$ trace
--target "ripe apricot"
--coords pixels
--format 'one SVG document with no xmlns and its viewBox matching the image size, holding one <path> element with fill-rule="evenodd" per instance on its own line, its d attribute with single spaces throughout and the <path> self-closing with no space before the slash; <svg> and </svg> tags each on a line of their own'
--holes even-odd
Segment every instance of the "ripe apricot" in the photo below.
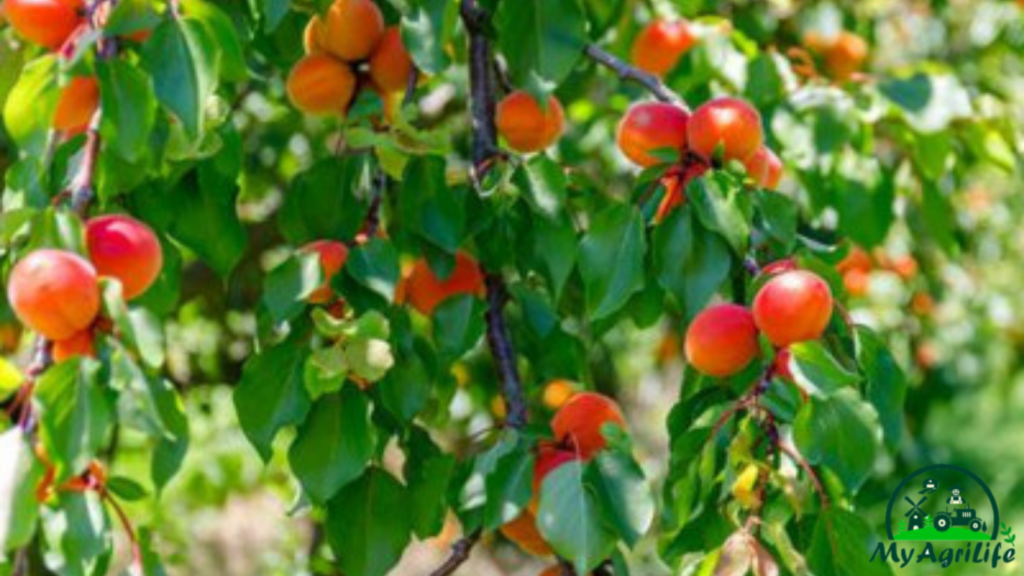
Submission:
<svg viewBox="0 0 1024 576">
<path fill-rule="evenodd" d="M 52 340 L 65 339 L 86 328 L 92 323 L 100 309 L 100 296 L 96 270 L 88 261 L 70 252 L 53 249 L 40 249 L 31 253 L 17 263 L 12 270 L 8 285 L 8 299 L 18 318 L 31 329 Z"/>
<path fill-rule="evenodd" d="M 527 92 L 519 90 L 508 95 L 498 103 L 496 113 L 496 125 L 499 132 L 513 150 L 523 153 L 537 152 L 550 146 L 558 140 L 564 127 L 564 111 L 559 101 L 553 96 L 549 96 L 546 110 Z"/>
<path fill-rule="evenodd" d="M 860 297 L 864 296 L 868 293 L 870 285 L 870 271 L 859 269 L 851 269 L 843 274 L 843 280 L 844 288 L 850 296 L 856 297 Z"/>
<path fill-rule="evenodd" d="M 762 145 L 749 157 L 744 161 L 744 165 L 750 178 L 761 188 L 771 190 L 775 190 L 782 175 L 783 171 L 783 166 L 781 161 L 771 149 L 764 145 Z"/>
<path fill-rule="evenodd" d="M 798 267 L 795 259 L 791 257 L 785 258 L 773 262 L 767 265 L 762 268 L 762 273 L 768 275 L 773 275 L 798 269 Z"/>
<path fill-rule="evenodd" d="M 348 65 L 324 54 L 317 54 L 304 57 L 292 69 L 287 80 L 286 88 L 290 101 L 301 111 L 312 114 L 345 114 L 356 90 L 356 78 Z"/>
<path fill-rule="evenodd" d="M 323 54 L 324 50 L 322 38 L 323 22 L 319 16 L 314 16 L 309 21 L 304 29 L 303 42 L 304 51 L 306 55 Z"/>
<path fill-rule="evenodd" d="M 449 276 L 444 279 L 438 278 L 424 258 L 418 260 L 405 280 L 403 294 L 399 301 L 407 301 L 414 308 L 425 315 L 430 315 L 436 307 L 448 298 L 462 294 L 484 296 L 484 280 L 483 275 L 475 260 L 467 254 L 460 252 L 455 256 L 455 267 Z"/>
<path fill-rule="evenodd" d="M 576 392 L 576 385 L 571 381 L 564 379 L 554 379 L 547 383 L 543 392 L 543 403 L 548 409 L 556 410 L 565 404 Z"/>
<path fill-rule="evenodd" d="M 852 246 L 848 253 L 836 266 L 836 270 L 841 273 L 845 273 L 852 270 L 857 270 L 867 272 L 871 270 L 873 266 L 873 262 L 870 254 L 866 251 L 858 246 Z"/>
<path fill-rule="evenodd" d="M 740 372 L 758 355 L 759 347 L 753 315 L 745 307 L 734 304 L 719 304 L 706 309 L 697 315 L 687 330 L 685 342 L 685 351 L 688 362 L 701 373 L 715 377 L 728 377 Z"/>
<path fill-rule="evenodd" d="M 803 270 L 796 270 L 777 275 L 771 279 L 758 291 L 753 303 L 753 312 L 756 325 L 774 345 L 781 347 L 800 342 L 815 339 L 821 336 L 828 324 L 832 314 L 833 302 L 831 291 L 827 283 L 816 274 Z"/>
<path fill-rule="evenodd" d="M 863 38 L 853 32 L 843 31 L 834 38 L 831 44 L 824 52 L 824 59 L 826 68 L 831 76 L 836 80 L 841 82 L 848 80 L 857 72 L 861 70 L 868 56 L 868 44 Z"/>
<path fill-rule="evenodd" d="M 626 421 L 618 405 L 611 399 L 601 394 L 590 392 L 583 392 L 572 397 L 555 415 L 551 423 L 556 440 L 571 446 L 582 459 L 587 460 L 606 447 L 606 441 L 601 428 L 607 423 L 614 424 L 626 429 Z"/>
<path fill-rule="evenodd" d="M 369 74 L 375 85 L 386 93 L 405 91 L 410 76 L 413 70 L 413 64 L 410 56 L 403 42 L 400 31 L 399 26 L 392 26 L 385 30 L 377 46 L 369 58 Z"/>
<path fill-rule="evenodd" d="M 77 356 L 90 357 L 95 357 L 94 339 L 93 330 L 85 329 L 65 339 L 54 341 L 52 349 L 52 357 L 55 362 L 60 362 Z"/>
<path fill-rule="evenodd" d="M 528 510 L 524 510 L 516 519 L 501 526 L 500 530 L 503 535 L 528 553 L 539 556 L 546 556 L 551 554 L 552 550 L 539 531 L 536 525 L 536 517 Z"/>
<path fill-rule="evenodd" d="M 687 138 L 691 150 L 710 160 L 714 157 L 719 148 L 722 152 L 722 157 L 725 161 L 734 160 L 744 160 L 756 152 L 762 144 L 764 139 L 760 115 L 754 107 L 744 100 L 730 97 L 721 97 L 709 101 L 698 108 L 690 118 L 687 128 Z"/>
<path fill-rule="evenodd" d="M 321 304 L 329 302 L 333 297 L 333 290 L 331 286 L 331 280 L 342 268 L 347 259 L 349 252 L 348 247 L 339 241 L 321 240 L 309 243 L 300 250 L 305 253 L 314 252 L 318 254 L 324 281 L 308 296 L 307 301 L 314 304 Z"/>
<path fill-rule="evenodd" d="M 670 21 L 662 20 L 657 20 L 647 25 L 637 36 L 632 46 L 631 55 L 633 64 L 639 68 L 660 77 L 672 70 L 682 56 L 694 46 L 696 39 L 687 21 L 683 20 Z"/>
<path fill-rule="evenodd" d="M 380 10 L 372 0 L 336 0 L 329 9 L 324 19 L 321 37 L 323 48 L 336 57 L 349 62 L 359 61 L 368 57 L 376 46 L 384 30 L 385 21 Z"/>
<path fill-rule="evenodd" d="M 652 166 L 666 162 L 651 153 L 656 150 L 670 149 L 682 152 L 687 145 L 687 128 L 689 116 L 684 110 L 671 104 L 656 102 L 646 102 L 633 105 L 622 119 L 617 130 L 617 143 L 623 154 L 635 164 L 645 167 Z"/>
<path fill-rule="evenodd" d="M 86 130 L 99 105 L 100 98 L 99 85 L 95 77 L 75 77 L 62 90 L 53 116 L 52 125 L 54 129 L 67 132 L 71 134 L 78 134 Z"/>
<path fill-rule="evenodd" d="M 29 41 L 54 50 L 60 48 L 74 31 L 84 22 L 80 9 L 80 3 L 57 0 L 5 0 L 4 9 L 7 18 L 14 29 L 20 36 Z"/>
<path fill-rule="evenodd" d="M 544 479 L 552 472 L 563 464 L 576 460 L 576 452 L 561 449 L 555 443 L 544 443 L 539 446 L 535 461 L 532 485 L 533 494 L 528 506 L 529 512 L 536 516 L 539 507 L 541 490 Z"/>
<path fill-rule="evenodd" d="M 144 293 L 153 283 L 159 275 L 163 265 L 162 248 L 154 232 L 145 224 L 127 215 L 108 215 L 91 219 L 86 225 L 86 243 L 90 259 L 94 264 L 99 275 L 116 278 L 121 282 L 124 299 L 130 300 Z"/>
</svg>

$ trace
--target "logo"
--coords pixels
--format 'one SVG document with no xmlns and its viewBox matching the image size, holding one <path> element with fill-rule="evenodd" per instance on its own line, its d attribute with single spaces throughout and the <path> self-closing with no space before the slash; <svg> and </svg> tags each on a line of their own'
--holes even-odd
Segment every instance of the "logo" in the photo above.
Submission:
<svg viewBox="0 0 1024 576">
<path fill-rule="evenodd" d="M 1009 526 L 1000 523 L 999 508 L 991 489 L 980 477 L 965 468 L 947 464 L 939 464 L 924 467 L 908 475 L 895 489 L 889 500 L 885 521 L 889 542 L 878 542 L 870 561 L 895 562 L 904 567 L 913 561 L 940 564 L 944 568 L 954 563 L 986 564 L 995 569 L 1000 562 L 1009 564 L 1015 560 L 1015 536 Z"/>
</svg>

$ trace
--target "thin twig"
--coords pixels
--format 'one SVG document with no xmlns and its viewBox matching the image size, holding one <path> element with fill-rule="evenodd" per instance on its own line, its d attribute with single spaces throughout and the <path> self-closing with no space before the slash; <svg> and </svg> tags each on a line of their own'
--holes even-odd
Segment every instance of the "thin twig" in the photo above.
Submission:
<svg viewBox="0 0 1024 576">
<path fill-rule="evenodd" d="M 594 44 L 588 44 L 584 50 L 586 56 L 616 73 L 620 79 L 638 84 L 646 89 L 657 99 L 663 102 L 672 103 L 688 110 L 687 104 L 676 94 L 664 85 L 658 77 L 624 62 L 613 55 Z"/>
<path fill-rule="evenodd" d="M 818 476 L 809 463 L 791 446 L 781 441 L 776 444 L 780 451 L 784 453 L 791 459 L 800 466 L 811 479 L 818 494 L 823 511 L 829 509 L 829 499 Z"/>
<path fill-rule="evenodd" d="M 481 531 L 478 529 L 455 543 L 452 547 L 450 556 L 442 565 L 429 574 L 432 576 L 449 576 L 454 573 L 457 569 L 469 559 L 471 551 L 481 536 Z"/>
</svg>

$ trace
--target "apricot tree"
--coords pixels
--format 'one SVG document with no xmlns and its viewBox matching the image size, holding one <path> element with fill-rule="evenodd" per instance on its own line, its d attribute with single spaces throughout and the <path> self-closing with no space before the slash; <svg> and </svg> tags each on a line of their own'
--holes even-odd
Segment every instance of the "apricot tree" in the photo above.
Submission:
<svg viewBox="0 0 1024 576">
<path fill-rule="evenodd" d="M 3 0 L 7 28 L 0 37 L 4 189 L 0 231 L 7 308 L 27 331 L 23 369 L 0 391 L 6 412 L 0 423 L 0 574 L 163 574 L 160 525 L 129 513 L 134 501 L 159 499 L 191 450 L 185 379 L 171 367 L 169 328 L 198 309 L 219 325 L 246 325 L 240 346 L 219 345 L 208 365 L 225 364 L 240 429 L 263 462 L 283 459 L 295 482 L 294 513 L 317 524 L 308 562 L 318 573 L 377 576 L 389 573 L 412 543 L 457 528 L 450 558 L 422 574 L 455 575 L 477 547 L 510 542 L 549 565 L 544 574 L 626 574 L 642 540 L 656 544 L 660 564 L 718 574 L 877 574 L 889 571 L 862 554 L 874 527 L 856 512 L 878 461 L 895 455 L 904 431 L 905 377 L 886 340 L 849 313 L 850 272 L 904 220 L 928 232 L 922 246 L 955 246 L 956 224 L 949 197 L 966 165 L 1006 168 L 1010 118 L 997 93 L 985 94 L 989 116 L 975 114 L 965 79 L 924 65 L 909 75 L 869 66 L 871 44 L 859 34 L 755 4 L 732 7 L 733 24 L 706 7 L 701 14 L 590 0 L 251 0 Z M 686 363 L 674 404 L 658 414 L 630 413 L 615 397 L 628 388 L 610 359 L 624 332 L 654 328 L 679 336 L 668 348 Z M 663 418 L 665 445 L 645 471 L 630 433 L 639 420 Z M 125 436 L 145 450 L 149 474 L 124 474 L 117 459 Z M 459 422 L 451 413 L 456 402 L 468 402 L 483 421 Z M 130 544 L 118 554 L 114 533 Z"/>
</svg>

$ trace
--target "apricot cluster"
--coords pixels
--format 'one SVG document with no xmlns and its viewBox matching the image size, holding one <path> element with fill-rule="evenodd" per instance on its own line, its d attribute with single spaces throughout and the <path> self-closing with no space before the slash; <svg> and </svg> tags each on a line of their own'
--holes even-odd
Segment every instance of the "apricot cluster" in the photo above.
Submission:
<svg viewBox="0 0 1024 576">
<path fill-rule="evenodd" d="M 833 310 L 833 298 L 828 284 L 813 272 L 795 269 L 787 269 L 773 275 L 760 289 L 755 296 L 751 309 L 735 304 L 721 304 L 712 306 L 698 314 L 687 330 L 684 347 L 688 362 L 703 374 L 721 378 L 738 374 L 759 355 L 759 333 L 764 335 L 773 346 L 782 351 L 790 345 L 819 338 L 828 326 Z"/>
<path fill-rule="evenodd" d="M 123 298 L 130 300 L 143 294 L 157 278 L 162 267 L 162 250 L 158 239 L 151 229 L 141 222 L 125 215 L 110 215 L 94 218 L 87 223 L 85 237 L 89 260 L 68 251 L 46 248 L 31 252 L 14 266 L 8 284 L 8 299 L 17 317 L 27 326 L 53 342 L 53 355 L 57 362 L 77 355 L 93 355 L 94 325 L 100 310 L 99 277 L 115 278 L 121 283 Z"/>
<path fill-rule="evenodd" d="M 386 113 L 395 95 L 405 89 L 414 69 L 411 58 L 402 41 L 398 26 L 385 27 L 383 14 L 372 0 L 336 0 L 325 14 L 312 17 L 305 30 L 304 45 L 306 54 L 292 69 L 286 83 L 287 93 L 292 104 L 305 113 L 345 115 L 358 91 L 364 86 L 376 92 L 384 100 Z"/>
</svg>

